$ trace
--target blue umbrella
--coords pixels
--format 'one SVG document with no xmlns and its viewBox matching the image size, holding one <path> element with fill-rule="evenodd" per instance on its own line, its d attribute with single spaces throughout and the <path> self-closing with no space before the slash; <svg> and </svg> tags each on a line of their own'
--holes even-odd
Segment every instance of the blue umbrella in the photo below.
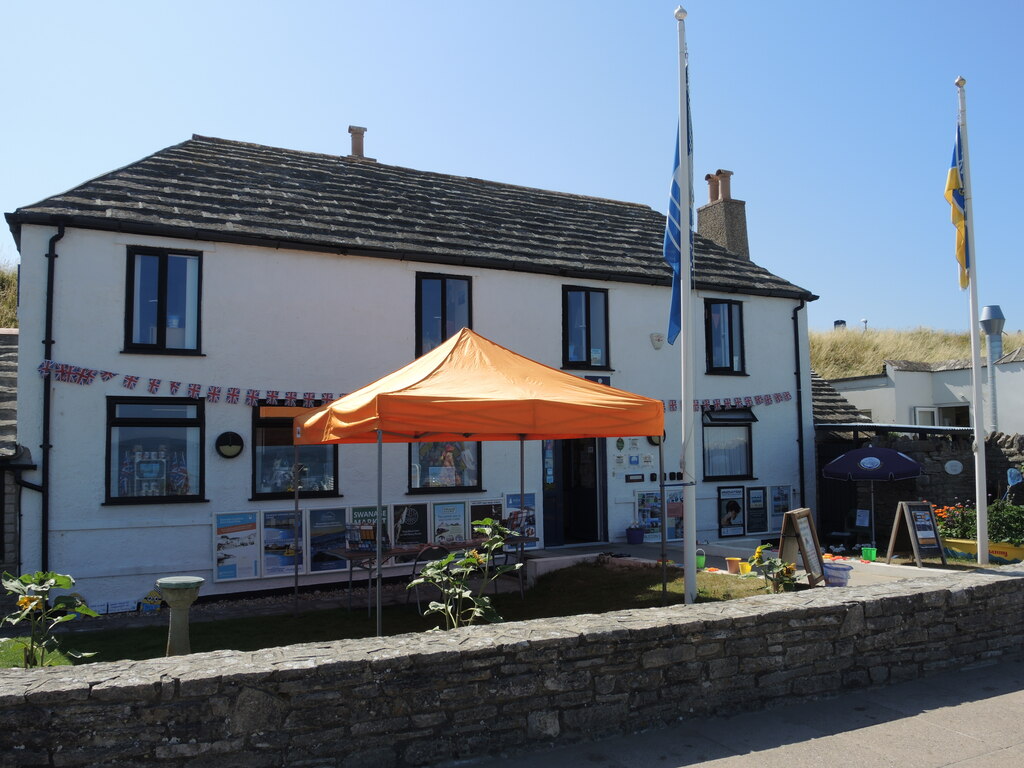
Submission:
<svg viewBox="0 0 1024 768">
<path fill-rule="evenodd" d="M 826 478 L 848 481 L 863 480 L 871 481 L 871 513 L 872 547 L 875 545 L 874 481 L 890 481 L 917 478 L 921 473 L 921 465 L 913 459 L 903 453 L 890 449 L 868 446 L 849 451 L 834 459 L 823 467 L 822 474 Z"/>
</svg>

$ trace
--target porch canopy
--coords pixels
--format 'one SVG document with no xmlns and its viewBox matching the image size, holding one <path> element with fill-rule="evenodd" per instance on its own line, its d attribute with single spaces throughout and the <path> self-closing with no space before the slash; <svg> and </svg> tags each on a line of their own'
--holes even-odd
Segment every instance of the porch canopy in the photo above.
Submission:
<svg viewBox="0 0 1024 768">
<path fill-rule="evenodd" d="M 438 347 L 404 367 L 348 395 L 318 409 L 307 409 L 294 416 L 294 443 L 301 445 L 332 443 L 377 443 L 379 431 L 382 442 L 416 442 L 454 440 L 500 441 L 632 436 L 662 436 L 664 428 L 664 408 L 661 401 L 619 390 L 534 362 L 465 328 Z"/>
</svg>

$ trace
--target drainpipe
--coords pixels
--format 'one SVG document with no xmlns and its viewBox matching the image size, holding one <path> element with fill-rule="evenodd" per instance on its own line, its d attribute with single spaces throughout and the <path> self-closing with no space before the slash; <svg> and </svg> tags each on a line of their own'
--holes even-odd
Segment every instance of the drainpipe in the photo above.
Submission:
<svg viewBox="0 0 1024 768">
<path fill-rule="evenodd" d="M 806 497 L 806 483 L 804 453 L 804 431 L 802 419 L 803 403 L 801 358 L 800 351 L 800 340 L 798 314 L 806 305 L 806 301 L 802 298 L 799 305 L 794 308 L 792 315 L 794 346 L 794 354 L 796 389 L 797 428 L 797 437 L 800 492 L 801 504 L 805 507 L 809 506 Z"/>
<path fill-rule="evenodd" d="M 41 561 L 41 571 L 49 571 L 49 489 L 51 444 L 50 439 L 51 415 L 51 383 L 48 377 L 43 377 L 43 409 L 41 459 L 41 543 L 40 557 Z M 58 225 L 57 233 L 49 239 L 49 247 L 45 256 L 48 260 L 45 316 L 44 359 L 52 361 L 54 294 L 56 259 L 58 255 L 56 251 L 56 243 L 64 237 L 65 229 L 64 225 Z"/>
</svg>

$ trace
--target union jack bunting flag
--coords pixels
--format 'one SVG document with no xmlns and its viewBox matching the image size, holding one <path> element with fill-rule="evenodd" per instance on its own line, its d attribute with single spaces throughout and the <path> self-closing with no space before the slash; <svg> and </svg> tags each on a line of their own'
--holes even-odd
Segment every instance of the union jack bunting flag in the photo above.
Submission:
<svg viewBox="0 0 1024 768">
<path fill-rule="evenodd" d="M 287 391 L 285 394 L 285 406 L 292 407 L 296 406 L 297 402 L 298 396 L 297 392 L 293 391 Z"/>
<path fill-rule="evenodd" d="M 213 403 L 219 403 L 221 396 L 221 387 L 210 385 L 207 390 L 206 401 Z"/>
<path fill-rule="evenodd" d="M 123 497 L 131 496 L 131 485 L 134 475 L 134 466 L 130 452 L 125 451 L 123 457 L 119 470 L 118 485 L 118 496 Z"/>
<path fill-rule="evenodd" d="M 316 404 L 316 394 L 313 392 L 303 392 L 303 403 L 304 407 L 314 407 Z"/>
<path fill-rule="evenodd" d="M 712 406 L 714 410 L 720 410 L 721 408 L 721 400 L 716 398 L 712 400 Z"/>
<path fill-rule="evenodd" d="M 43 360 L 37 368 L 40 375 L 45 378 L 50 375 L 52 365 L 53 365 L 52 361 L 48 360 Z"/>
<path fill-rule="evenodd" d="M 693 411 L 696 412 L 700 411 L 700 404 L 698 400 L 693 400 Z"/>
<path fill-rule="evenodd" d="M 194 399 L 200 399 L 201 395 L 202 385 L 195 383 L 190 383 L 187 388 L 187 397 Z"/>
<path fill-rule="evenodd" d="M 51 373 L 52 377 L 59 381 L 67 382 L 69 373 L 69 366 L 62 363 L 54 363 L 51 369 Z"/>
<path fill-rule="evenodd" d="M 157 394 L 158 391 L 161 385 L 162 380 L 150 378 L 148 381 L 147 389 L 150 394 Z"/>
<path fill-rule="evenodd" d="M 98 371 L 94 369 L 83 368 L 80 372 L 80 384 L 85 385 L 91 385 L 94 381 L 98 373 Z"/>
<path fill-rule="evenodd" d="M 766 394 L 764 395 L 763 396 L 763 401 L 764 405 L 772 405 L 773 402 L 771 394 Z"/>
<path fill-rule="evenodd" d="M 678 410 L 679 406 L 678 401 L 670 398 L 669 403 L 669 411 L 674 412 Z"/>
<path fill-rule="evenodd" d="M 752 407 L 753 403 L 753 398 L 747 396 L 743 398 L 743 402 L 745 407 Z"/>
<path fill-rule="evenodd" d="M 775 403 L 779 403 L 783 402 L 783 395 L 780 393 L 775 393 L 774 396 L 774 401 Z"/>
<path fill-rule="evenodd" d="M 325 404 L 332 402 L 335 398 L 334 393 L 328 392 L 322 392 L 321 395 L 321 401 Z"/>
<path fill-rule="evenodd" d="M 246 393 L 245 402 L 246 406 L 254 407 L 258 405 L 260 390 L 256 389 L 247 389 Z"/>
<path fill-rule="evenodd" d="M 69 366 L 68 371 L 68 379 L 67 379 L 70 383 L 79 384 L 81 383 L 81 368 L 77 366 Z"/>
<path fill-rule="evenodd" d="M 108 382 L 119 374 L 115 372 L 101 370 L 99 373 L 100 377 L 103 382 Z"/>
<path fill-rule="evenodd" d="M 169 383 L 170 395 L 176 395 L 181 387 L 181 381 L 170 381 Z"/>
<path fill-rule="evenodd" d="M 711 408 L 711 402 L 709 399 L 705 399 L 701 401 L 701 405 L 703 409 L 707 410 Z"/>
<path fill-rule="evenodd" d="M 125 388 L 132 390 L 134 390 L 139 381 L 139 376 L 130 375 L 126 375 L 123 380 L 122 385 Z"/>
<path fill-rule="evenodd" d="M 754 400 L 755 404 L 759 405 L 763 405 L 764 399 L 762 395 L 756 395 L 755 397 L 754 395 Z"/>
<path fill-rule="evenodd" d="M 277 405 L 279 397 L 279 391 L 275 390 L 268 390 L 266 393 L 266 405 Z"/>
<path fill-rule="evenodd" d="M 225 399 L 228 404 L 238 404 L 240 396 L 240 388 L 236 387 L 229 387 L 226 392 L 226 395 Z"/>
<path fill-rule="evenodd" d="M 783 394 L 783 399 L 786 401 L 790 401 L 792 398 L 791 392 L 787 391 L 781 394 Z"/>
</svg>

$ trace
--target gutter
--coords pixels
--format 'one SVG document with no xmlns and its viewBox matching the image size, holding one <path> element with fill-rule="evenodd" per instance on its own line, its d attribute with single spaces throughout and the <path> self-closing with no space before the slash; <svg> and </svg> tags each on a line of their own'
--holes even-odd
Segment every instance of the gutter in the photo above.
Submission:
<svg viewBox="0 0 1024 768">
<path fill-rule="evenodd" d="M 798 314 L 806 305 L 806 301 L 801 299 L 799 305 L 795 307 L 792 313 L 794 348 L 794 356 L 796 388 L 797 432 L 797 438 L 800 494 L 801 502 L 805 507 L 809 506 L 806 496 L 806 476 L 804 456 L 804 431 L 802 418 L 803 412 L 802 370 L 801 363 Z"/>
<path fill-rule="evenodd" d="M 41 529 L 40 568 L 44 572 L 49 570 L 49 539 L 50 497 L 49 492 L 51 437 L 51 387 L 48 377 L 43 377 L 43 404 L 41 456 L 41 510 L 40 525 Z M 48 259 L 47 272 L 45 317 L 44 352 L 44 359 L 51 360 L 54 341 L 52 337 L 53 325 L 55 274 L 57 253 L 55 244 L 65 236 L 65 225 L 60 224 L 55 235 L 50 238 L 48 250 L 44 257 Z"/>
</svg>

